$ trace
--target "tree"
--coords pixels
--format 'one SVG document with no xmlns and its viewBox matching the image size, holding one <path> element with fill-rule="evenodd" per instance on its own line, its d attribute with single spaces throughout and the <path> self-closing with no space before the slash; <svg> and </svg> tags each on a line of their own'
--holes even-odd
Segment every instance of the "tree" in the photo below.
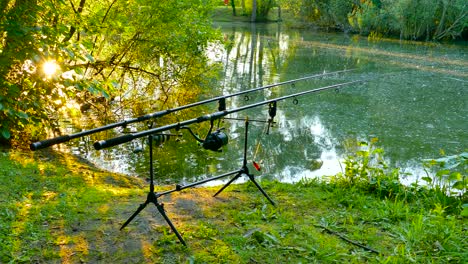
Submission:
<svg viewBox="0 0 468 264">
<path fill-rule="evenodd" d="M 468 5 L 465 0 L 346 0 L 282 0 L 283 6 L 304 23 L 308 23 L 325 28 L 335 28 L 346 31 L 350 30 L 365 35 L 377 33 L 377 35 L 398 36 L 405 39 L 422 40 L 434 40 L 463 38 L 468 31 Z"/>
<path fill-rule="evenodd" d="M 233 10 L 233 16 L 237 16 L 235 2 L 235 0 L 231 0 L 230 3 L 231 1 L 232 12 Z"/>
<path fill-rule="evenodd" d="M 130 95 L 156 99 L 160 106 L 179 99 L 171 96 L 177 89 L 186 95 L 195 93 L 204 80 L 203 75 L 208 74 L 207 61 L 204 51 L 209 42 L 218 38 L 209 20 L 212 3 L 202 0 L 166 0 L 162 1 L 140 0 L 119 1 L 115 0 L 71 0 L 67 2 L 51 0 L 6 0 L 0 7 L 0 21 L 3 32 L 0 57 L 0 138 L 9 143 L 21 140 L 36 139 L 43 132 L 45 127 L 54 127 L 59 111 L 72 101 L 84 105 L 95 107 L 101 107 L 97 100 L 108 102 L 117 97 L 121 102 L 129 99 Z M 55 66 L 58 71 L 43 72 L 44 65 Z"/>
<path fill-rule="evenodd" d="M 252 0 L 252 5 L 251 18 L 251 22 L 256 22 L 257 20 L 257 0 Z"/>
</svg>

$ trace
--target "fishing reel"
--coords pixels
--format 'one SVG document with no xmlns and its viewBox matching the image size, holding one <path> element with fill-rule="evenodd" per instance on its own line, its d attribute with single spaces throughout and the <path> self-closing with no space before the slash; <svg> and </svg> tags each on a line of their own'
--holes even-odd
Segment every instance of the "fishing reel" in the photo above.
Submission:
<svg viewBox="0 0 468 264">
<path fill-rule="evenodd" d="M 228 136 L 223 132 L 221 131 L 225 129 L 223 128 L 216 129 L 213 133 L 212 131 L 213 127 L 213 121 L 211 121 L 211 125 L 209 130 L 205 138 L 206 139 L 202 139 L 195 134 L 190 128 L 191 127 L 184 126 L 179 128 L 182 129 L 187 129 L 190 133 L 197 141 L 201 143 L 201 146 L 205 149 L 218 152 L 221 152 L 221 147 L 228 144 Z"/>
<path fill-rule="evenodd" d="M 221 151 L 220 148 L 228 143 L 228 138 L 226 134 L 219 129 L 218 128 L 215 132 L 208 134 L 203 142 L 201 142 L 204 149 L 206 149 L 214 151 Z"/>
<path fill-rule="evenodd" d="M 275 101 L 272 102 L 268 104 L 269 109 L 268 110 L 269 118 L 267 122 L 268 122 L 266 133 L 268 135 L 270 130 L 270 126 L 271 128 L 275 122 L 274 123 L 274 119 L 277 113 L 277 102 Z"/>
</svg>

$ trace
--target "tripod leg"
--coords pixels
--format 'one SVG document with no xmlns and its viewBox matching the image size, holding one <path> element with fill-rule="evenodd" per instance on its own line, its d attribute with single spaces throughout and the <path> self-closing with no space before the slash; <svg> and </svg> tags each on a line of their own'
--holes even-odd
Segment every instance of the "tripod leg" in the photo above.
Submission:
<svg viewBox="0 0 468 264">
<path fill-rule="evenodd" d="M 255 179 L 253 175 L 252 174 L 248 174 L 249 178 L 256 186 L 269 201 L 271 204 L 275 206 L 275 205 L 274 201 L 270 198 L 260 185 L 258 183 Z"/>
<path fill-rule="evenodd" d="M 215 197 L 220 193 L 233 182 L 238 178 L 239 178 L 242 173 L 239 173 L 235 176 L 228 182 L 217 192 L 212 196 Z"/>
<path fill-rule="evenodd" d="M 146 202 L 142 204 L 141 203 L 139 207 L 129 219 L 121 226 L 120 230 L 121 230 L 127 226 L 141 211 L 145 208 L 148 203 L 149 202 Z"/>
<path fill-rule="evenodd" d="M 178 238 L 181 243 L 185 246 L 187 246 L 181 235 L 179 233 L 171 221 L 166 214 L 164 210 L 164 205 L 161 203 L 155 203 L 156 206 L 161 215 L 163 216 L 165 220 L 169 225 L 172 230 Z"/>
</svg>

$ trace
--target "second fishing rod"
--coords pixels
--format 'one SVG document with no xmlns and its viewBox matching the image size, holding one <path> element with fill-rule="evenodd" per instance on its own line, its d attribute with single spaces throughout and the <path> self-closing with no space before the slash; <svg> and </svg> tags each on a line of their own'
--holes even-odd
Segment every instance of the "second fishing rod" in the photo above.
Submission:
<svg viewBox="0 0 468 264">
<path fill-rule="evenodd" d="M 353 81 L 342 83 L 326 86 L 319 88 L 305 91 L 288 95 L 267 100 L 251 104 L 236 108 L 219 111 L 214 113 L 183 121 L 139 132 L 128 134 L 110 139 L 97 141 L 93 145 L 96 150 L 99 150 L 129 142 L 135 139 L 174 129 L 181 129 L 192 124 L 208 121 L 212 122 L 230 114 L 242 111 L 264 105 L 284 100 L 289 98 L 293 98 L 330 89 L 336 89 L 345 86 L 364 82 L 364 80 L 356 80 L 358 81 Z"/>
<path fill-rule="evenodd" d="M 248 118 L 245 119 L 245 126 L 243 160 L 241 168 L 221 175 L 207 178 L 197 182 L 183 185 L 177 184 L 175 189 L 169 190 L 162 192 L 155 192 L 153 160 L 153 137 L 162 132 L 172 129 L 189 129 L 188 125 L 201 122 L 210 121 L 211 125 L 210 130 L 205 140 L 197 139 L 202 142 L 202 146 L 206 149 L 217 151 L 224 145 L 227 144 L 227 137 L 218 130 L 212 134 L 211 131 L 215 120 L 219 120 L 227 115 L 249 109 L 265 105 L 275 105 L 279 101 L 291 98 L 297 101 L 296 97 L 331 89 L 337 89 L 344 86 L 360 83 L 364 81 L 349 81 L 351 82 L 342 83 L 309 90 L 267 100 L 236 108 L 230 109 L 222 109 L 217 112 L 180 122 L 151 129 L 106 140 L 102 140 L 94 143 L 95 150 L 99 150 L 128 142 L 141 137 L 148 136 L 150 164 L 149 172 L 150 178 L 149 183 L 149 190 L 145 202 L 140 204 L 136 210 L 125 222 L 121 227 L 121 230 L 131 223 L 136 216 L 149 204 L 154 204 L 158 210 L 179 240 L 183 245 L 187 245 L 182 236 L 166 214 L 163 203 L 159 200 L 161 196 L 199 185 L 211 181 L 231 176 L 234 176 L 218 190 L 214 195 L 215 197 L 237 179 L 245 174 L 270 203 L 274 206 L 276 204 L 256 180 L 254 175 L 250 173 L 247 164 Z M 272 119 L 275 113 L 269 113 Z M 191 132 L 195 139 L 197 137 Z"/>
<path fill-rule="evenodd" d="M 354 69 L 339 70 L 341 71 L 327 72 L 307 76 L 300 78 L 277 83 L 242 91 L 235 93 L 211 98 L 185 105 L 148 114 L 133 118 L 110 124 L 88 130 L 82 131 L 74 134 L 64 135 L 57 137 L 36 142 L 30 144 L 30 149 L 34 151 L 45 148 L 68 141 L 95 133 L 119 127 L 125 127 L 130 124 L 149 120 L 159 118 L 172 113 L 193 107 L 217 101 L 219 102 L 221 108 L 223 103 L 225 105 L 225 99 L 257 91 L 268 89 L 274 87 L 290 84 L 297 82 L 329 75 L 343 73 L 353 71 Z"/>
</svg>

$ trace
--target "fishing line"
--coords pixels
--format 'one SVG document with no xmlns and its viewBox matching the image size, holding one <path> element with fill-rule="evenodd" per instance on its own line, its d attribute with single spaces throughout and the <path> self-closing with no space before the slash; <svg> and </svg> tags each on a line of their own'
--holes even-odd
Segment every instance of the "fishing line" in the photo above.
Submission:
<svg viewBox="0 0 468 264">
<path fill-rule="evenodd" d="M 268 103 L 268 111 L 269 117 L 266 123 L 264 130 L 264 134 L 269 135 L 270 128 L 273 124 L 274 123 L 274 119 L 277 113 L 277 103 L 278 102 L 275 101 Z M 257 171 L 261 170 L 260 164 L 256 162 L 256 157 L 260 149 L 261 144 L 260 143 L 260 137 L 257 137 L 256 141 L 256 147 L 255 152 L 254 152 L 252 161 L 253 165 Z"/>
<path fill-rule="evenodd" d="M 256 161 L 257 154 L 259 153 L 261 145 L 260 138 L 263 133 L 263 131 L 256 139 L 255 150 L 253 154 L 252 161 L 252 163 L 254 167 L 257 171 L 261 171 L 261 167 L 259 163 L 261 163 L 261 160 L 258 164 Z M 266 132 L 269 126 L 269 125 L 267 122 L 265 125 L 264 132 Z"/>
</svg>

